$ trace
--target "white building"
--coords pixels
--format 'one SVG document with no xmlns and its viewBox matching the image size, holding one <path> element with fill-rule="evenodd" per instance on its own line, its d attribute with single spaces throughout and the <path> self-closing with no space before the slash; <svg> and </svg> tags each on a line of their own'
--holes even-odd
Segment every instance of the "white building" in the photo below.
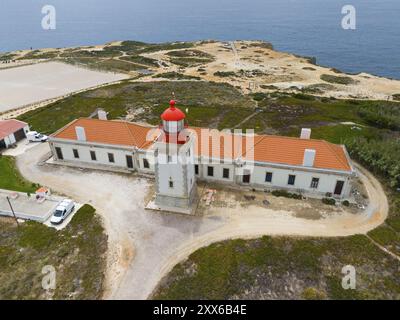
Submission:
<svg viewBox="0 0 400 320">
<path fill-rule="evenodd" d="M 13 119 L 8 120 L 0 120 L 0 150 L 7 148 L 13 145 L 17 142 L 25 138 L 26 138 L 26 133 L 29 132 L 29 127 L 27 123 Z"/>
<path fill-rule="evenodd" d="M 245 186 L 262 190 L 280 189 L 307 194 L 309 196 L 330 196 L 338 198 L 345 198 L 349 196 L 351 187 L 350 182 L 355 173 L 344 145 L 336 145 L 323 140 L 311 139 L 311 129 L 303 129 L 299 138 L 265 135 L 253 135 L 226 133 L 208 129 L 184 127 L 184 113 L 172 104 L 163 114 L 163 125 L 159 127 L 145 126 L 124 121 L 115 121 L 83 118 L 75 120 L 53 134 L 49 139 L 50 146 L 55 161 L 79 165 L 85 164 L 98 165 L 111 170 L 118 169 L 126 169 L 143 173 L 155 174 L 156 182 L 156 203 L 160 205 L 180 207 L 191 206 L 196 192 L 195 179 Z M 171 133 L 175 135 L 174 141 L 170 141 Z"/>
</svg>

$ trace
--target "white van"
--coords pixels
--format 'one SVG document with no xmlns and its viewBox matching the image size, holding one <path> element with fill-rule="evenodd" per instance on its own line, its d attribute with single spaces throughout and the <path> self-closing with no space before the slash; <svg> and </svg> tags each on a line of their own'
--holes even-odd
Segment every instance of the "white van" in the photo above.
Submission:
<svg viewBox="0 0 400 320">
<path fill-rule="evenodd" d="M 59 203 L 54 212 L 52 218 L 51 216 L 50 222 L 53 224 L 60 224 L 73 212 L 75 208 L 75 204 L 72 200 L 68 199 L 64 199 L 61 203 Z"/>
<path fill-rule="evenodd" d="M 30 131 L 26 133 L 26 138 L 27 136 L 28 141 L 33 142 L 44 142 L 48 140 L 48 136 L 42 134 L 37 132 L 38 131 Z"/>
</svg>

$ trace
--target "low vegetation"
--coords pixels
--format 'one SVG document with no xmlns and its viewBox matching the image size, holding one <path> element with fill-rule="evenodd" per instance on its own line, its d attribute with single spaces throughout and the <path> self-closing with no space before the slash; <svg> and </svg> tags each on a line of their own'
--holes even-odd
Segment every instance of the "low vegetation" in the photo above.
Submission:
<svg viewBox="0 0 400 320">
<path fill-rule="evenodd" d="M 159 65 L 158 60 L 146 57 L 140 56 L 141 55 L 137 55 L 135 56 L 131 56 L 121 57 L 121 60 L 124 60 L 138 64 L 150 67 L 159 67 Z"/>
<path fill-rule="evenodd" d="M 253 112 L 254 102 L 250 97 L 242 95 L 239 91 L 229 84 L 212 83 L 200 81 L 161 81 L 150 83 L 131 83 L 126 81 L 122 83 L 81 93 L 41 108 L 26 113 L 18 118 L 30 123 L 32 129 L 46 133 L 52 133 L 76 118 L 88 116 L 99 107 L 105 109 L 109 114 L 110 119 L 124 118 L 131 108 L 142 108 L 147 111 L 137 116 L 138 120 L 146 121 L 153 124 L 158 124 L 160 115 L 168 105 L 172 92 L 174 92 L 178 101 L 178 105 L 184 110 L 188 109 L 187 119 L 189 124 L 193 126 L 207 126 L 223 128 L 232 128 L 242 121 L 244 114 L 248 115 Z"/>
<path fill-rule="evenodd" d="M 105 254 L 107 247 L 107 239 L 100 221 L 93 207 L 86 205 L 79 209 L 65 229 L 59 231 L 36 222 L 26 222 L 17 227 L 12 220 L 4 218 L 0 219 L 0 299 L 99 299 L 102 294 L 105 268 Z M 56 272 L 56 289 L 47 291 L 41 287 L 43 276 L 42 271 L 45 266 L 53 266 Z"/>
<path fill-rule="evenodd" d="M 180 73 L 172 71 L 173 72 L 167 72 L 154 75 L 153 78 L 163 78 L 173 80 L 201 80 L 201 78 L 199 77 L 187 75 Z"/>
<path fill-rule="evenodd" d="M 175 267 L 154 294 L 154 299 L 400 299 L 400 263 L 371 243 L 365 235 L 350 236 L 352 237 L 327 239 L 315 238 L 307 239 L 280 237 L 265 237 L 255 240 L 233 240 L 214 244 L 195 252 L 185 261 Z M 342 268 L 347 265 L 352 265 L 357 269 L 356 290 L 343 290 L 341 283 L 343 275 Z"/>
<path fill-rule="evenodd" d="M 368 140 L 364 138 L 358 138 L 349 141 L 345 144 L 348 146 L 351 156 L 366 165 L 376 173 L 384 177 L 392 188 L 400 188 L 400 144 L 399 140 Z"/>
<path fill-rule="evenodd" d="M 352 78 L 347 76 L 337 76 L 325 74 L 323 74 L 320 76 L 321 80 L 331 83 L 346 85 L 357 83 L 355 82 L 357 81 Z"/>
<path fill-rule="evenodd" d="M 380 102 L 376 103 L 372 103 L 366 106 L 363 106 L 359 108 L 358 112 L 361 118 L 362 118 L 369 124 L 378 128 L 400 131 L 400 109 L 398 103 L 385 103 Z"/>
<path fill-rule="evenodd" d="M 15 191 L 30 193 L 34 192 L 37 189 L 38 185 L 32 183 L 24 179 L 19 172 L 16 167 L 15 162 L 15 158 L 8 156 L 0 156 L 0 189 L 5 189 Z"/>
</svg>

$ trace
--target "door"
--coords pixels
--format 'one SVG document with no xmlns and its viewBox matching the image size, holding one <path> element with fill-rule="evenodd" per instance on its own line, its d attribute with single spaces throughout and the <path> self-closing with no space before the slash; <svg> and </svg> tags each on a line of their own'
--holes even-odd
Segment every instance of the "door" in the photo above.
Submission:
<svg viewBox="0 0 400 320">
<path fill-rule="evenodd" d="M 24 129 L 23 128 L 19 130 L 14 133 L 14 138 L 15 136 L 16 141 L 19 141 L 25 138 L 26 137 Z"/>
<path fill-rule="evenodd" d="M 242 182 L 247 184 L 250 183 L 250 173 L 246 172 L 244 172 L 243 178 Z"/>
<path fill-rule="evenodd" d="M 126 157 L 127 167 L 132 169 L 133 167 L 133 160 L 132 156 L 128 155 Z"/>
<path fill-rule="evenodd" d="M 55 147 L 56 154 L 58 159 L 61 160 L 65 159 L 63 158 L 63 154 L 61 148 L 59 147 Z"/>
<path fill-rule="evenodd" d="M 338 180 L 336 184 L 336 186 L 334 192 L 335 195 L 341 195 L 342 193 L 342 192 L 344 185 L 344 181 L 342 181 Z"/>
<path fill-rule="evenodd" d="M 0 141 L 0 149 L 5 148 L 6 148 L 6 144 L 4 140 L 5 139 L 1 140 Z"/>
</svg>

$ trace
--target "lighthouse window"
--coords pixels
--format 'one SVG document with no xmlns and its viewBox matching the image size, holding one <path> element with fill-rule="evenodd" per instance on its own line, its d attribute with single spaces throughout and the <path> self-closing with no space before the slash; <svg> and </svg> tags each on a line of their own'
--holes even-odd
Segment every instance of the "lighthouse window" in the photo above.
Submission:
<svg viewBox="0 0 400 320">
<path fill-rule="evenodd" d="M 195 174 L 198 175 L 199 173 L 199 166 L 197 165 L 195 165 Z"/>
<path fill-rule="evenodd" d="M 148 159 L 143 159 L 143 167 L 145 168 L 149 168 L 150 167 Z"/>
<path fill-rule="evenodd" d="M 174 187 L 172 179 L 170 179 L 169 182 L 169 188 L 173 188 Z"/>
<path fill-rule="evenodd" d="M 113 153 L 108 153 L 108 158 L 110 163 L 114 163 L 115 162 L 114 155 Z"/>
</svg>

